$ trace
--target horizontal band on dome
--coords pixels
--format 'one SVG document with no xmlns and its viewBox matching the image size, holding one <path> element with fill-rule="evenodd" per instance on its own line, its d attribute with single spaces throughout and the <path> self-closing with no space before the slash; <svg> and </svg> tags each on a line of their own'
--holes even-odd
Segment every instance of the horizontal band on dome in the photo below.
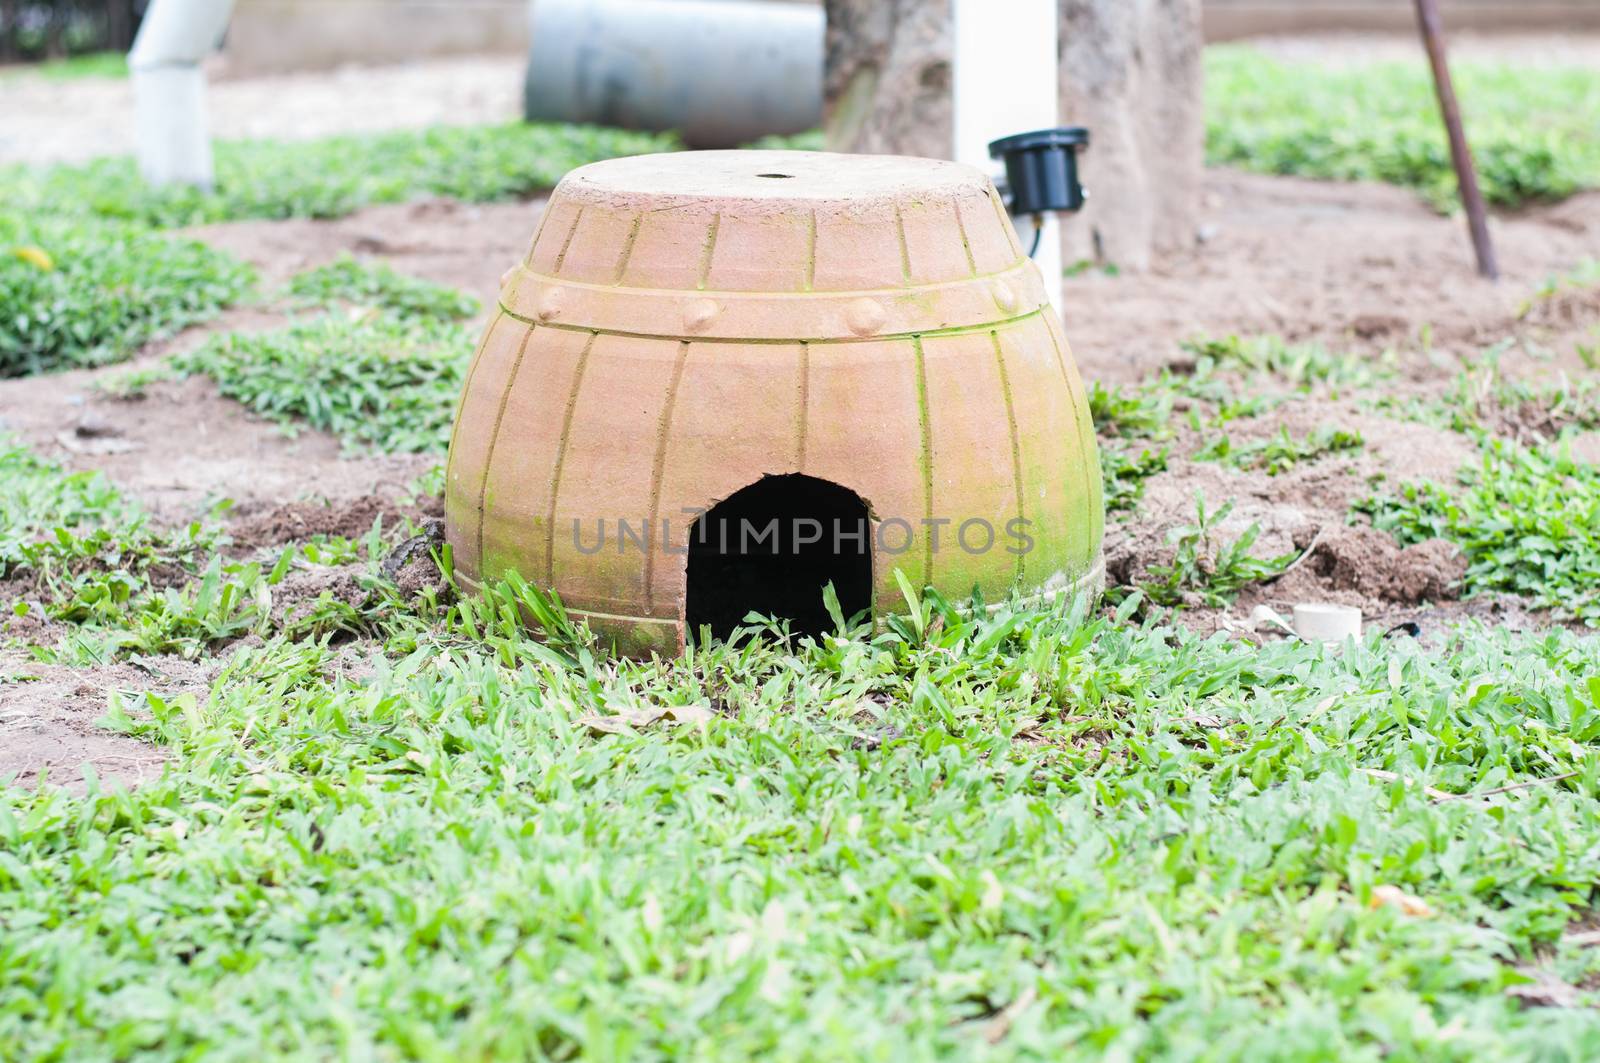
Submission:
<svg viewBox="0 0 1600 1063">
<path fill-rule="evenodd" d="M 514 312 L 502 303 L 497 308 L 506 318 L 534 327 L 590 334 L 676 342 L 707 344 L 736 344 L 782 347 L 800 344 L 813 345 L 845 344 L 872 341 L 889 341 L 945 337 L 1007 329 L 1024 322 L 1038 319 L 1041 311 L 1035 310 L 1015 317 L 995 320 L 973 325 L 900 333 L 882 333 L 866 337 L 852 336 L 844 338 L 776 339 L 739 337 L 685 336 L 674 334 L 646 333 L 535 321 Z"/>
<path fill-rule="evenodd" d="M 501 294 L 501 306 L 508 314 L 531 323 L 601 332 L 698 340 L 775 342 L 864 340 L 956 330 L 980 329 L 1030 315 L 1047 305 L 1042 277 L 1032 260 L 1024 259 L 1001 273 L 936 284 L 900 288 L 841 292 L 747 292 L 663 290 L 576 283 L 539 274 L 522 265 L 514 270 Z"/>
</svg>

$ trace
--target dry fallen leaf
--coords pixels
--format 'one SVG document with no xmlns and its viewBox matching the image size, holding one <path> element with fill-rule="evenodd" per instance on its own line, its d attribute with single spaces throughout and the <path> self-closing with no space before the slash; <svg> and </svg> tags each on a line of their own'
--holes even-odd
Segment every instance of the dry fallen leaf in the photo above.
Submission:
<svg viewBox="0 0 1600 1063">
<path fill-rule="evenodd" d="M 56 441 L 64 449 L 75 454 L 104 455 L 125 453 L 135 451 L 141 448 L 141 444 L 127 439 L 99 437 L 84 438 L 72 432 L 61 432 L 56 437 Z"/>
<path fill-rule="evenodd" d="M 678 706 L 667 706 L 661 714 L 662 717 L 679 723 L 704 723 L 710 721 L 714 715 L 710 708 L 701 704 Z"/>
<path fill-rule="evenodd" d="M 1013 1001 L 1000 1011 L 986 1024 L 984 1035 L 986 1041 L 991 1045 L 999 1043 L 1009 1032 L 1016 1018 L 1037 1000 L 1037 989 L 1030 985 Z"/>
<path fill-rule="evenodd" d="M 53 259 L 43 248 L 32 245 L 24 245 L 12 249 L 12 254 L 17 258 L 32 265 L 43 272 L 52 272 L 56 268 Z"/>
<path fill-rule="evenodd" d="M 577 724 L 587 728 L 594 734 L 612 734 L 639 729 L 661 720 L 673 723 L 705 723 L 712 719 L 714 715 L 707 706 L 700 704 L 659 706 L 612 715 L 588 714 L 578 717 Z"/>
<path fill-rule="evenodd" d="M 1391 885 L 1380 885 L 1374 887 L 1369 907 L 1375 909 L 1385 906 L 1396 908 L 1406 915 L 1418 917 L 1430 917 L 1435 913 L 1423 899 L 1407 893 L 1399 888 Z"/>
<path fill-rule="evenodd" d="M 1580 1003 L 1580 990 L 1545 971 L 1524 966 L 1517 968 L 1519 972 L 1534 979 L 1533 982 L 1506 987 L 1505 993 L 1527 1006 L 1573 1008 Z"/>
</svg>

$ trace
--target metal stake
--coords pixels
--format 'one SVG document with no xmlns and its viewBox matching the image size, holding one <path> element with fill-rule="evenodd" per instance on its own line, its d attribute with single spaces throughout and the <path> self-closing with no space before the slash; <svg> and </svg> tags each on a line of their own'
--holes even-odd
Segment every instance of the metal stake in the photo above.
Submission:
<svg viewBox="0 0 1600 1063">
<path fill-rule="evenodd" d="M 1452 157 L 1464 206 L 1467 214 L 1480 275 L 1491 280 L 1498 280 L 1499 270 L 1487 223 L 1487 212 L 1464 129 L 1447 57 L 1437 0 L 1415 0 L 1422 37 L 1431 63 L 1436 90 L 1449 138 Z"/>
</svg>

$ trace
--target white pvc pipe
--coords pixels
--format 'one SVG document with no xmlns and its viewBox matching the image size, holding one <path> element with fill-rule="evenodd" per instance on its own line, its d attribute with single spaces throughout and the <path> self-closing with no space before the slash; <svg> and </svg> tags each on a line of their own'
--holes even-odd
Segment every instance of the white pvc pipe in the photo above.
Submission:
<svg viewBox="0 0 1600 1063">
<path fill-rule="evenodd" d="M 231 14 L 234 0 L 152 0 L 128 58 L 134 96 L 136 145 L 140 173 L 156 186 L 178 183 L 210 188 L 213 181 L 212 157 L 205 103 L 205 79 L 200 62 L 218 46 Z"/>
<path fill-rule="evenodd" d="M 1059 126 L 1057 0 L 1010 0 L 1002 6 L 991 0 L 951 0 L 953 41 L 953 127 L 955 160 L 997 175 L 1003 171 L 1000 163 L 989 156 L 988 143 L 1003 136 Z M 1044 277 L 1047 296 L 1058 311 L 1063 310 L 1061 296 L 1063 269 L 1059 220 L 1055 214 L 1046 214 L 1035 260 Z M 1033 243 L 1034 219 L 1015 219 L 1024 248 Z"/>
<path fill-rule="evenodd" d="M 1361 638 L 1362 613 L 1358 608 L 1328 603 L 1296 603 L 1293 610 L 1295 631 L 1302 638 L 1310 642 L 1341 643 L 1348 638 Z"/>
</svg>

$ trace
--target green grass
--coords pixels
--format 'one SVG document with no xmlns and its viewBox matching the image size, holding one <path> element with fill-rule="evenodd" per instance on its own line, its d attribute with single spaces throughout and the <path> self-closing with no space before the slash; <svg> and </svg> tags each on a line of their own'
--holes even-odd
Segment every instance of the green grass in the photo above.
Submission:
<svg viewBox="0 0 1600 1063">
<path fill-rule="evenodd" d="M 1167 535 L 1174 548 L 1170 561 L 1148 567 L 1148 579 L 1140 581 L 1136 587 L 1108 587 L 1109 598 L 1135 604 L 1140 597 L 1155 605 L 1173 607 L 1194 606 L 1216 608 L 1229 606 L 1244 588 L 1281 573 L 1295 560 L 1295 553 L 1272 558 L 1255 557 L 1251 552 L 1260 533 L 1260 526 L 1253 523 L 1231 538 L 1221 534 L 1221 527 L 1236 505 L 1232 500 L 1209 510 L 1203 497 L 1196 495 L 1196 523 L 1173 528 Z"/>
<path fill-rule="evenodd" d="M 1558 616 L 1580 620 L 1592 626 L 1600 623 L 1600 468 L 1573 458 L 1565 440 L 1533 448 L 1485 436 L 1481 463 L 1461 470 L 1458 484 L 1451 487 L 1427 482 L 1398 485 L 1394 490 L 1367 499 L 1357 507 L 1404 544 L 1442 537 L 1461 546 L 1470 564 L 1464 581 L 1467 593 L 1505 592 L 1520 595 L 1535 607 L 1554 609 Z"/>
<path fill-rule="evenodd" d="M 149 228 L 248 218 L 335 217 L 373 203 L 393 203 L 430 195 L 478 202 L 520 197 L 554 185 L 569 169 L 600 158 L 674 148 L 671 137 L 578 126 L 517 124 L 342 137 L 299 143 L 219 143 L 216 151 L 217 189 L 211 193 L 180 187 L 156 189 L 144 183 L 127 157 L 73 166 L 0 168 L 0 378 L 69 366 L 96 365 L 125 358 L 147 341 L 206 318 L 242 296 L 252 283 L 249 269 L 193 240 L 169 240 Z M 468 297 L 401 278 L 391 271 L 341 263 L 297 280 L 294 295 L 310 302 L 353 301 L 435 316 L 470 316 Z"/>
<path fill-rule="evenodd" d="M 127 526 L 138 521 L 137 509 L 128 505 L 102 474 L 95 472 L 67 473 L 34 455 L 28 448 L 0 436 L 0 580 L 12 576 L 19 567 L 35 564 L 38 557 L 51 549 L 58 536 L 76 537 L 92 530 Z"/>
<path fill-rule="evenodd" d="M 475 336 L 462 326 L 431 318 L 325 316 L 301 322 L 281 331 L 256 334 L 235 333 L 215 338 L 194 352 L 173 360 L 180 372 L 207 374 L 216 381 L 222 393 L 291 429 L 302 422 L 337 435 L 349 445 L 389 452 L 442 452 L 447 448 L 455 405 L 462 388 Z"/>
<path fill-rule="evenodd" d="M 346 254 L 328 264 L 296 275 L 287 286 L 287 295 L 303 306 L 333 308 L 342 305 L 373 308 L 402 317 L 461 320 L 472 317 L 481 307 L 477 299 L 458 290 L 398 273 L 384 262 L 366 263 Z"/>
<path fill-rule="evenodd" d="M 1237 444 L 1225 433 L 1217 435 L 1192 456 L 1195 461 L 1216 461 L 1239 469 L 1262 469 L 1273 477 L 1302 464 L 1313 462 L 1332 455 L 1359 451 L 1365 445 L 1361 434 L 1323 425 L 1301 438 L 1292 437 L 1285 425 L 1276 436 Z"/>
<path fill-rule="evenodd" d="M 12 591 L 12 600 L 0 604 L 18 616 L 40 607 L 50 618 L 93 628 L 98 649 L 89 656 L 103 659 L 118 652 L 177 652 L 181 645 L 191 656 L 206 644 L 202 640 L 181 640 L 183 621 L 172 614 L 164 625 L 151 613 L 150 604 L 164 596 L 155 584 L 180 584 L 206 564 L 219 542 L 216 532 L 197 523 L 169 531 L 154 529 L 141 509 L 126 499 L 98 472 L 66 473 L 17 444 L 0 445 L 0 576 Z"/>
<path fill-rule="evenodd" d="M 1208 160 L 1262 172 L 1341 180 L 1378 180 L 1416 189 L 1441 209 L 1455 203 L 1456 188 L 1445 136 L 1426 63 L 1419 49 L 1416 61 L 1326 66 L 1278 61 L 1249 46 L 1222 46 L 1206 50 Z M 1600 74 L 1586 69 L 1457 61 L 1453 66 L 1484 193 L 1491 202 L 1507 206 L 1560 198 L 1600 183 L 1600 128 L 1593 119 L 1600 110 Z"/>
<path fill-rule="evenodd" d="M 1102 436 L 1129 438 L 1152 438 L 1165 435 L 1169 429 L 1174 393 L 1170 377 L 1131 389 L 1116 385 L 1107 386 L 1098 381 L 1092 383 L 1088 395 L 1090 414 L 1097 431 Z"/>
<path fill-rule="evenodd" d="M 241 297 L 254 281 L 250 268 L 196 241 L 170 238 L 139 226 L 86 217 L 8 214 L 0 210 L 0 378 L 63 368 L 98 365 L 126 358 L 144 343 L 215 315 L 220 309 Z"/>
<path fill-rule="evenodd" d="M 1368 387 L 1394 376 L 1394 355 L 1368 356 L 1352 352 L 1332 350 L 1318 343 L 1290 343 L 1277 335 L 1196 338 L 1181 345 L 1198 359 L 1185 392 L 1198 397 L 1216 399 L 1210 392 L 1215 389 L 1214 374 L 1218 369 L 1246 375 L 1253 383 L 1268 380 L 1289 385 L 1300 393 L 1308 393 L 1321 384 L 1337 394 L 1340 389 Z"/>
<path fill-rule="evenodd" d="M 59 643 L 34 649 L 45 660 L 78 665 L 140 655 L 172 654 L 194 659 L 247 636 L 281 635 L 291 640 L 369 633 L 375 620 L 401 603 L 376 570 L 393 537 L 408 530 L 375 524 L 363 538 L 317 537 L 288 545 L 264 560 L 229 556 L 221 551 L 229 540 L 212 519 L 166 529 L 154 525 L 137 505 L 124 498 L 98 473 L 66 473 L 17 445 L 0 445 L 0 577 L 9 592 L 0 606 L 17 616 L 37 611 L 67 627 Z M 329 589 L 309 594 L 292 587 L 293 577 L 345 567 L 353 585 L 342 596 Z"/>
<path fill-rule="evenodd" d="M 1589 429 L 1600 427 L 1600 379 L 1584 376 L 1534 384 L 1505 375 L 1493 358 L 1460 374 L 1449 391 L 1437 398 L 1387 403 L 1406 418 L 1431 423 L 1481 439 L 1485 434 L 1552 439 L 1568 428 Z"/>
<path fill-rule="evenodd" d="M 762 150 L 819 151 L 826 150 L 825 134 L 819 129 L 788 135 L 764 135 L 746 146 L 751 149 Z"/>
<path fill-rule="evenodd" d="M 55 80 L 73 80 L 83 78 L 124 78 L 129 76 L 126 53 L 112 51 L 89 53 L 14 67 L 0 69 L 0 80 L 20 76 L 34 76 Z"/>
<path fill-rule="evenodd" d="M 402 601 L 379 572 L 393 534 L 289 546 L 275 557 L 229 561 L 205 529 L 156 533 L 116 554 L 77 545 L 139 518 L 99 477 L 69 476 L 16 450 L 0 456 L 0 540 L 43 552 L 0 578 L 55 565 L 38 599 L 69 631 L 40 657 L 73 663 L 152 654 L 215 655 L 222 668 L 206 697 L 114 694 L 106 723 L 166 749 L 167 771 L 134 791 L 0 788 L 0 1058 L 1057 1058 L 1450 1060 L 1591 1058 L 1600 1048 L 1600 1010 L 1527 1008 L 1511 995 L 1535 964 L 1600 1006 L 1600 954 L 1561 940 L 1566 927 L 1592 921 L 1600 872 L 1600 691 L 1595 647 L 1562 631 L 1527 636 L 1470 626 L 1433 651 L 1401 638 L 1322 646 L 1209 639 L 1161 623 L 1146 605 L 1220 605 L 1293 559 L 1249 557 L 1256 531 L 1222 535 L 1227 505 L 1173 532 L 1174 557 L 1107 616 L 1076 606 L 968 611 L 908 589 L 905 615 L 788 648 L 763 639 L 697 649 L 679 661 L 617 662 L 549 596 L 513 580 L 482 599 Z M 183 363 L 280 418 L 308 419 L 365 445 L 422 436 L 439 448 L 471 342 L 461 326 L 376 309 L 302 322 L 278 334 L 221 339 Z M 1594 469 L 1557 458 L 1522 475 L 1494 469 L 1501 494 L 1471 501 L 1462 529 L 1481 529 L 1505 509 L 1525 523 L 1481 556 L 1533 556 L 1532 529 L 1587 522 Z M 1119 450 L 1167 434 L 1172 397 L 1223 372 L 1292 388 L 1330 387 L 1343 362 L 1273 357 L 1091 399 Z M 296 574 L 338 566 L 357 574 L 363 593 L 274 608 Z M 1584 529 L 1540 556 L 1596 555 Z M 1126 451 L 1136 485 L 1158 459 Z M 176 573 L 120 556 L 176 556 Z M 126 594 L 101 590 L 129 571 Z"/>
<path fill-rule="evenodd" d="M 1352 643 L 1337 653 L 1285 641 L 1261 647 L 1052 610 L 974 619 L 925 601 L 922 628 L 852 633 L 788 653 L 766 644 L 647 664 L 596 660 L 547 598 L 511 585 L 493 601 L 390 622 L 387 654 L 358 679 L 321 643 L 272 640 L 234 652 L 207 698 L 124 698 L 110 721 L 170 750 L 167 772 L 132 793 L 0 790 L 0 1057 L 194 1058 L 1153 1058 L 1406 1060 L 1588 1058 L 1600 1047 L 1600 1017 L 1590 1009 L 1527 1009 L 1506 994 L 1539 949 L 1556 975 L 1580 983 L 1597 970 L 1594 954 L 1557 943 L 1565 925 L 1587 916 L 1600 866 L 1600 720 L 1592 652 L 1570 636 L 1468 631 L 1436 655 L 1405 641 Z M 538 643 L 515 620 L 524 604 L 550 618 L 557 637 Z M 1392 888 L 1422 900 L 1431 917 L 1375 903 Z M 1438 801 L 1427 791 L 1467 794 L 1523 786 L 1491 798 Z"/>
<path fill-rule="evenodd" d="M 1131 513 L 1144 495 L 1147 480 L 1168 468 L 1170 448 L 1155 449 L 1141 448 L 1136 456 L 1132 448 L 1102 441 L 1100 449 L 1100 463 L 1102 472 L 1105 506 L 1108 513 Z"/>
<path fill-rule="evenodd" d="M 571 168 L 604 158 L 677 148 L 673 137 L 583 126 L 511 124 L 344 136 L 301 142 L 218 142 L 215 153 L 216 188 L 212 193 L 177 187 L 156 190 L 140 179 L 130 158 L 109 158 L 84 164 L 34 168 L 17 166 L 0 170 L 0 199 L 16 210 L 46 210 L 65 213 L 87 212 L 164 227 L 250 218 L 337 217 L 367 205 L 439 196 L 474 202 L 514 199 L 554 186 Z"/>
</svg>

